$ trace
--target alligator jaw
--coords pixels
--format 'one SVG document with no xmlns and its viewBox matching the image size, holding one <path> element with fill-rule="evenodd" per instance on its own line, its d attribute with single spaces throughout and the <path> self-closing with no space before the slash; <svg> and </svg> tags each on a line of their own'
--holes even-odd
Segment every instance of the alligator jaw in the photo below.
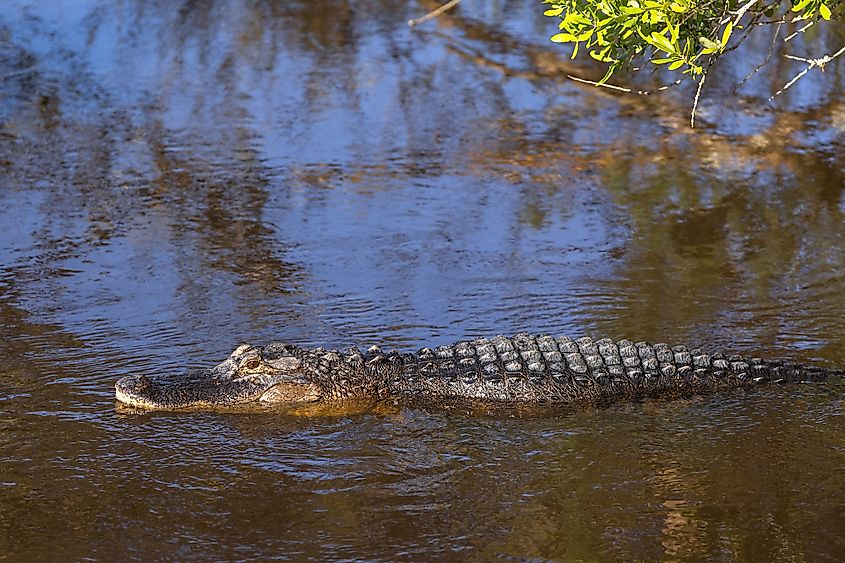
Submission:
<svg viewBox="0 0 845 563">
<path fill-rule="evenodd" d="M 150 400 L 147 395 L 152 386 L 150 380 L 146 377 L 142 375 L 140 376 L 127 376 L 120 379 L 115 383 L 115 393 L 116 399 L 123 403 L 134 407 L 138 407 L 148 409 L 153 409 L 158 408 L 156 404 Z"/>
<path fill-rule="evenodd" d="M 304 382 L 286 382 L 277 384 L 269 389 L 260 396 L 259 402 L 266 404 L 275 404 L 310 403 L 319 401 L 321 397 L 321 392 L 318 386 L 302 381 Z"/>
<path fill-rule="evenodd" d="M 115 396 L 121 403 L 149 410 L 173 410 L 215 408 L 254 404 L 302 403 L 318 401 L 322 395 L 320 387 L 306 378 L 303 372 L 301 360 L 287 354 L 287 348 L 278 346 L 264 349 L 242 344 L 225 360 L 213 368 L 180 375 L 147 376 L 141 375 L 125 376 L 115 383 Z"/>
<path fill-rule="evenodd" d="M 212 380 L 212 370 L 206 370 L 200 373 L 182 377 L 164 378 L 149 378 L 143 375 L 137 376 L 126 376 L 117 381 L 115 385 L 115 395 L 118 400 L 128 405 L 149 410 L 170 410 L 191 407 L 209 407 L 215 405 L 215 401 L 204 398 L 208 393 L 203 391 Z"/>
<path fill-rule="evenodd" d="M 300 404 L 318 402 L 322 396 L 319 387 L 303 380 L 271 381 L 234 382 L 228 385 L 214 382 L 209 378 L 206 382 L 188 381 L 151 378 L 142 375 L 123 377 L 115 383 L 115 395 L 117 400 L 127 405 L 148 410 L 175 410 L 224 407 L 253 404 L 258 405 Z M 227 389 L 237 385 L 241 392 L 231 395 Z M 244 392 L 245 384 L 251 387 Z"/>
<path fill-rule="evenodd" d="M 133 376 L 121 377 L 114 385 L 114 395 L 119 402 L 135 407 L 152 408 L 140 393 L 149 387 L 149 379 L 141 375 L 139 376 Z"/>
</svg>

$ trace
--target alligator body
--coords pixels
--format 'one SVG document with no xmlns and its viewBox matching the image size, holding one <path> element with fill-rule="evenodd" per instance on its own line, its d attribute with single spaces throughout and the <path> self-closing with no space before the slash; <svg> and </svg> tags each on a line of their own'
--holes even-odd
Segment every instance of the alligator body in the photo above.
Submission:
<svg viewBox="0 0 845 563">
<path fill-rule="evenodd" d="M 343 353 L 277 343 L 262 347 L 240 345 L 226 360 L 211 369 L 180 376 L 127 376 L 116 382 L 116 397 L 125 404 L 148 409 L 208 408 L 253 403 L 297 404 L 362 399 L 426 406 L 469 401 L 509 406 L 514 404 L 555 407 L 603 405 L 649 398 L 689 396 L 721 389 L 751 387 L 771 383 L 818 381 L 842 371 L 719 353 L 707 354 L 699 349 L 621 340 L 521 335 L 509 337 L 482 338 L 433 349 L 424 348 L 414 354 L 384 353 L 376 346 L 363 353 L 354 347 Z"/>
</svg>

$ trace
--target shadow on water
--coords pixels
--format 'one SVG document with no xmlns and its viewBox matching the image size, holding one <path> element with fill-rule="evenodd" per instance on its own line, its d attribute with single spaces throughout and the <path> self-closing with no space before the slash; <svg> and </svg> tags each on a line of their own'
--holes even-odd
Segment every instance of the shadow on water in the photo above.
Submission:
<svg viewBox="0 0 845 563">
<path fill-rule="evenodd" d="M 386 345 L 410 349 L 469 337 L 525 330 L 686 342 L 836 366 L 845 366 L 845 230 L 843 68 L 838 61 L 769 104 L 765 100 L 798 70 L 780 55 L 735 93 L 732 88 L 764 57 L 771 42 L 764 34 L 713 70 L 694 131 L 686 126 L 692 91 L 680 87 L 661 97 L 623 97 L 567 80 L 566 73 L 597 79 L 602 69 L 568 57 L 545 39 L 553 32 L 534 4 L 464 0 L 459 8 L 412 31 L 403 23 L 436 6 L 428 2 L 227 2 L 11 2 L 0 13 L 0 360 L 0 552 L 12 559 L 298 559 L 339 560 L 516 559 L 726 560 L 835 559 L 845 550 L 843 384 L 799 386 L 543 417 L 469 416 L 412 410 L 323 413 L 319 416 L 257 412 L 135 413 L 114 407 L 113 382 L 123 374 L 179 371 L 215 364 L 242 341 L 287 340 L 310 346 Z M 831 53 L 845 41 L 841 26 L 808 33 L 799 48 Z M 649 89 L 657 75 L 631 84 Z"/>
</svg>

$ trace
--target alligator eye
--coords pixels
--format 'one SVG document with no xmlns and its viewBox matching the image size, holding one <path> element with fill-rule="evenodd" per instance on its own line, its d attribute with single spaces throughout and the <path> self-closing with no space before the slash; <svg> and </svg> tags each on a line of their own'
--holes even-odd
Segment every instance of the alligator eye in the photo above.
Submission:
<svg viewBox="0 0 845 563">
<path fill-rule="evenodd" d="M 260 362 L 258 358 L 250 358 L 245 362 L 244 366 L 246 369 L 253 370 L 257 369 L 260 365 Z"/>
</svg>

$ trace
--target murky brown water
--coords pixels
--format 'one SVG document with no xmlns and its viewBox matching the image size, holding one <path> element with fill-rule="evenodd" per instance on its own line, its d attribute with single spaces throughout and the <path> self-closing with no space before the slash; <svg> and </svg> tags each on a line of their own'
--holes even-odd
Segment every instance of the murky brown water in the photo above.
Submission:
<svg viewBox="0 0 845 563">
<path fill-rule="evenodd" d="M 771 106 L 764 100 L 800 69 L 779 58 L 734 95 L 730 88 L 764 57 L 770 42 L 764 36 L 711 77 L 695 132 L 686 128 L 689 89 L 658 98 L 621 98 L 564 80 L 567 72 L 595 78 L 599 69 L 570 60 L 544 40 L 551 31 L 533 3 L 464 1 L 458 11 L 411 32 L 404 24 L 436 4 L 411 2 L 96 2 L 10 2 L 0 12 L 0 230 L 0 557 L 12 560 L 155 559 L 476 560 L 842 560 L 845 556 L 845 384 L 789 387 L 545 418 L 475 418 L 412 410 L 309 418 L 266 413 L 128 414 L 115 406 L 112 383 L 126 373 L 177 370 L 216 363 L 242 341 L 338 346 L 379 342 L 408 349 L 475 336 L 525 330 L 688 342 L 845 367 L 845 106 L 843 64 L 830 64 L 821 79 L 804 80 Z M 845 43 L 840 27 L 809 38 L 817 54 Z"/>
</svg>

